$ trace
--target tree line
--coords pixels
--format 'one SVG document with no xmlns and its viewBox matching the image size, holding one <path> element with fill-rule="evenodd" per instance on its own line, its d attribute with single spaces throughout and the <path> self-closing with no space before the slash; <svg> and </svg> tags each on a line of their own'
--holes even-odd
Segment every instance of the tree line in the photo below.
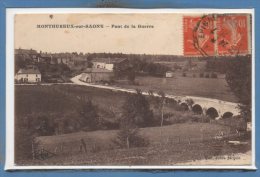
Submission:
<svg viewBox="0 0 260 177">
<path fill-rule="evenodd" d="M 136 59 L 129 60 L 129 64 L 128 62 L 127 66 L 115 66 L 114 70 L 115 76 L 116 79 L 127 78 L 128 80 L 133 82 L 135 80 L 136 76 L 149 76 L 160 77 L 164 77 L 166 72 L 170 70 L 171 70 L 171 68 L 167 66 L 158 63 L 150 62 L 148 61 L 135 58 Z"/>
</svg>

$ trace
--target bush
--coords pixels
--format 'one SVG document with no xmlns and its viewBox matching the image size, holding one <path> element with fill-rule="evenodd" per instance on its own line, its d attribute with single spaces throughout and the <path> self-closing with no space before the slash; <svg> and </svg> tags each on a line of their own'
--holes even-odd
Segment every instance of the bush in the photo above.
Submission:
<svg viewBox="0 0 260 177">
<path fill-rule="evenodd" d="M 188 111 L 186 112 L 181 112 L 177 111 L 173 114 L 170 115 L 172 116 L 168 118 L 169 124 L 183 123 L 188 122 L 209 122 L 210 120 L 210 119 L 203 115 L 194 115 L 194 113 Z"/>
<path fill-rule="evenodd" d="M 121 148 L 127 148 L 140 147 L 144 147 L 149 145 L 149 141 L 140 135 L 138 129 L 130 129 L 132 130 L 126 129 L 122 129 L 118 132 L 117 137 L 117 139 L 113 142 Z"/>
<path fill-rule="evenodd" d="M 81 118 L 81 125 L 84 127 L 86 127 L 86 130 L 95 130 L 99 128 L 99 121 L 98 123 L 99 118 L 98 111 L 98 107 L 92 103 L 92 100 L 87 100 L 83 98 L 81 98 L 80 101 L 80 106 L 78 110 L 78 112 Z"/>
<path fill-rule="evenodd" d="M 35 131 L 39 134 L 37 135 L 44 136 L 49 136 L 54 134 L 55 130 L 54 123 L 52 119 L 46 115 L 42 115 L 38 117 L 37 120 L 35 128 Z"/>
<path fill-rule="evenodd" d="M 209 78 L 210 77 L 208 73 L 206 75 L 205 73 L 205 78 Z"/>
<path fill-rule="evenodd" d="M 200 73 L 199 77 L 200 75 L 200 78 L 202 78 L 204 77 L 204 73 Z"/>
<path fill-rule="evenodd" d="M 183 73 L 182 76 L 185 77 L 187 76 L 186 73 Z"/>
<path fill-rule="evenodd" d="M 215 73 L 211 73 L 211 78 L 218 78 L 218 75 Z"/>
</svg>

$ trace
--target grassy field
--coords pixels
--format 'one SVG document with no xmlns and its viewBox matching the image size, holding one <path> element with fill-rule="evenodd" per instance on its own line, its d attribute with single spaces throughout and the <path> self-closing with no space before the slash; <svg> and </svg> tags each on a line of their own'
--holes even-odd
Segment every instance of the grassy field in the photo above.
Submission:
<svg viewBox="0 0 260 177">
<path fill-rule="evenodd" d="M 64 114 L 74 112 L 79 108 L 79 98 L 82 97 L 92 100 L 94 104 L 98 104 L 100 111 L 113 113 L 111 112 L 117 113 L 123 103 L 124 99 L 126 96 L 124 93 L 114 92 L 110 90 L 106 90 L 102 89 L 88 87 L 71 85 L 54 85 L 48 86 L 36 85 L 30 86 L 23 85 L 15 87 L 15 114 L 18 116 L 23 116 L 29 114 L 38 114 L 42 113 L 47 114 Z"/>
<path fill-rule="evenodd" d="M 144 137 L 149 140 L 151 145 L 159 144 L 163 142 L 167 142 L 169 141 L 174 142 L 178 142 L 180 137 L 180 142 L 189 142 L 189 140 L 192 142 L 202 141 L 202 139 L 211 139 L 217 134 L 221 131 L 226 134 L 230 134 L 230 128 L 226 126 L 216 124 L 206 123 L 185 123 L 181 124 L 177 124 L 162 127 L 162 135 L 160 134 L 161 128 L 159 127 L 154 127 L 140 128 L 140 134 Z M 98 145 L 94 143 L 99 143 L 101 149 L 105 149 L 109 147 L 114 146 L 113 141 L 116 137 L 117 130 L 108 130 L 104 131 L 100 130 L 101 131 L 87 132 L 80 132 L 68 134 L 59 135 L 55 136 L 43 136 L 38 138 L 38 139 L 44 147 L 51 151 L 57 146 L 62 143 L 67 144 L 69 150 L 75 148 L 77 152 L 78 148 L 74 146 L 79 143 L 80 143 L 80 139 L 85 139 L 89 146 Z"/>
<path fill-rule="evenodd" d="M 226 134 L 230 134 L 230 129 L 225 126 L 208 123 L 196 123 L 190 124 L 186 123 L 177 125 L 165 126 L 163 128 L 163 133 L 161 138 L 159 127 L 141 128 L 140 133 L 150 141 L 150 145 L 146 147 L 126 149 L 117 149 L 113 143 L 117 131 L 105 131 L 85 132 L 81 132 L 56 136 L 51 136 L 39 137 L 37 138 L 42 146 L 51 152 L 62 143 L 64 148 L 62 153 L 57 153 L 57 155 L 46 160 L 22 161 L 19 163 L 31 163 L 43 165 L 47 164 L 60 165 L 173 165 L 177 163 L 184 163 L 193 160 L 208 159 L 214 156 L 238 153 L 244 153 L 250 150 L 250 143 L 242 145 L 236 146 L 229 145 L 222 140 L 217 140 L 211 139 L 222 130 Z M 87 144 L 87 152 L 83 153 L 79 151 L 79 145 L 80 139 L 84 139 Z"/>
<path fill-rule="evenodd" d="M 87 165 L 91 166 L 100 165 L 108 166 L 115 165 L 113 166 L 146 165 L 162 165 L 164 166 L 192 162 L 195 160 L 199 161 L 200 160 L 210 159 L 217 156 L 231 155 L 239 153 L 244 154 L 250 151 L 250 145 L 246 145 L 232 146 L 221 141 L 215 141 L 201 143 L 201 142 L 189 144 L 176 144 L 163 146 L 156 146 L 140 148 L 123 149 L 109 150 L 102 151 L 95 153 L 81 153 L 70 155 L 57 156 L 44 160 L 33 160 L 21 161 L 21 163 L 28 165 L 78 165 Z M 229 160 L 229 164 L 225 165 L 232 165 L 238 160 Z M 205 162 L 204 164 L 200 163 L 199 165 L 211 165 Z M 214 165 L 223 165 L 217 163 L 217 161 L 215 161 Z M 248 161 L 250 164 L 250 156 Z M 192 164 L 197 165 L 199 164 Z"/>
<path fill-rule="evenodd" d="M 118 86 L 135 89 L 136 88 L 146 91 L 152 90 L 157 92 L 161 90 L 168 94 L 178 95 L 193 96 L 212 98 L 233 102 L 237 102 L 237 99 L 231 91 L 227 84 L 225 79 L 223 76 L 215 79 L 211 78 L 203 78 L 197 77 L 193 78 L 191 74 L 186 77 L 181 76 L 181 73 L 176 73 L 173 78 L 161 78 L 148 76 L 146 77 L 136 77 L 136 85 L 122 84 L 118 83 Z"/>
</svg>

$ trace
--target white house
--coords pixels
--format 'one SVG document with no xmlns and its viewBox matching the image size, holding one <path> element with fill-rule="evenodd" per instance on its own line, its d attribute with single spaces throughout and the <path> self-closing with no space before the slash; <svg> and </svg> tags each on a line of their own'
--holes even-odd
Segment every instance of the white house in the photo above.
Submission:
<svg viewBox="0 0 260 177">
<path fill-rule="evenodd" d="M 173 72 L 171 71 L 167 71 L 165 77 L 168 78 L 172 78 L 173 76 Z"/>
<path fill-rule="evenodd" d="M 36 68 L 32 67 L 33 68 L 21 69 L 17 72 L 15 76 L 15 80 L 18 82 L 27 83 L 34 83 L 41 82 L 41 75 L 40 71 Z"/>
<path fill-rule="evenodd" d="M 94 64 L 93 65 L 92 68 L 99 69 L 106 69 L 112 71 L 113 71 L 114 67 L 117 66 L 122 67 L 128 63 L 128 60 L 125 58 L 95 58 L 90 61 Z"/>
</svg>

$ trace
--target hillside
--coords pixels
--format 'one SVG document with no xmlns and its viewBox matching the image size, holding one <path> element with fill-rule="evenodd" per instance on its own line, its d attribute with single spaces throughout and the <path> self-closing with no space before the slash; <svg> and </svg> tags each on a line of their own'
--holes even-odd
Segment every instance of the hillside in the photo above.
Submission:
<svg viewBox="0 0 260 177">
<path fill-rule="evenodd" d="M 105 131 L 83 132 L 53 136 L 38 137 L 37 139 L 40 143 L 40 146 L 46 148 L 49 152 L 54 152 L 55 148 L 62 144 L 63 144 L 63 152 L 56 151 L 56 155 L 43 160 L 34 160 L 33 163 L 42 165 L 46 164 L 73 165 L 75 164 L 80 165 L 154 165 L 173 165 L 179 163 L 187 163 L 191 160 L 209 159 L 215 156 L 228 155 L 236 153 L 244 153 L 251 149 L 249 144 L 234 146 L 228 144 L 221 140 L 214 140 L 214 137 L 221 131 L 228 135 L 230 131 L 229 127 L 208 123 L 188 123 L 183 124 L 179 124 L 163 127 L 162 139 L 160 133 L 160 127 L 141 128 L 140 133 L 150 141 L 149 147 L 145 147 L 126 149 L 118 149 L 113 142 L 115 139 L 117 131 Z M 80 139 L 84 139 L 87 144 L 87 152 L 85 153 L 79 151 Z M 19 162 L 29 164 L 33 162 L 30 160 L 28 161 L 21 161 Z M 250 159 L 247 159 L 248 164 Z"/>
</svg>

